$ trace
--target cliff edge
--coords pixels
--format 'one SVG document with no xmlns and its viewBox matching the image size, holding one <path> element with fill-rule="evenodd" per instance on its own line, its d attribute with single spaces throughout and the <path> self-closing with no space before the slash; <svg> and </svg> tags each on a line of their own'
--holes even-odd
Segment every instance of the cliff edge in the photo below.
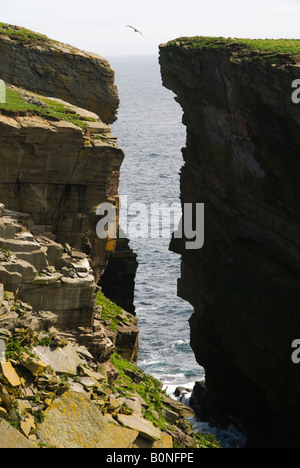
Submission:
<svg viewBox="0 0 300 468">
<path fill-rule="evenodd" d="M 78 49 L 70 45 L 61 43 L 39 33 L 14 25 L 0 23 L 0 35 L 1 79 L 13 85 L 22 87 L 45 96 L 54 96 L 69 102 L 77 106 L 94 112 L 107 124 L 113 123 L 117 118 L 116 114 L 119 104 L 118 90 L 114 82 L 114 73 L 107 60 L 96 54 Z"/>
<path fill-rule="evenodd" d="M 183 121 L 187 128 L 186 146 L 183 150 L 184 165 L 181 171 L 181 203 L 205 203 L 205 240 L 203 248 L 198 250 L 185 250 L 184 240 L 173 239 L 170 248 L 182 256 L 182 271 L 177 293 L 193 305 L 194 313 L 190 320 L 191 344 L 197 360 L 205 369 L 209 405 L 225 415 L 231 414 L 243 418 L 248 433 L 250 447 L 299 447 L 300 389 L 300 367 L 292 361 L 292 345 L 299 335 L 300 273 L 300 215 L 299 211 L 300 193 L 300 138 L 300 107 L 292 99 L 296 79 L 300 79 L 300 41 L 242 40 L 197 37 L 193 38 L 180 38 L 160 46 L 160 61 L 163 84 L 174 92 L 184 112 Z"/>
</svg>

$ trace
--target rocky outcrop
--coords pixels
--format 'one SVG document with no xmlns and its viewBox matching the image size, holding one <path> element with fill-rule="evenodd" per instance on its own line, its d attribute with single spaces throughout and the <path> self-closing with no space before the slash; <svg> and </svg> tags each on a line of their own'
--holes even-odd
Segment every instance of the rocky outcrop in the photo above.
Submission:
<svg viewBox="0 0 300 468">
<path fill-rule="evenodd" d="M 94 318 L 94 310 L 96 295 L 96 285 L 94 275 L 88 259 L 86 255 L 68 246 L 64 246 L 47 237 L 43 229 L 39 226 L 35 226 L 29 215 L 5 210 L 4 206 L 0 204 L 0 278 L 5 290 L 18 295 L 19 299 L 29 304 L 34 312 L 43 311 L 50 311 L 57 316 L 57 325 L 61 327 L 91 326 Z M 7 324 L 13 319 L 13 315 L 6 316 Z M 6 325 L 2 322 L 2 328 Z"/>
<path fill-rule="evenodd" d="M 300 200 L 299 159 L 300 142 L 299 138 L 300 108 L 292 100 L 292 84 L 299 75 L 299 46 L 288 41 L 250 41 L 201 38 L 182 38 L 160 46 L 160 61 L 164 85 L 173 91 L 184 112 L 183 121 L 187 128 L 186 146 L 183 150 L 184 164 L 181 173 L 181 202 L 205 203 L 205 243 L 201 250 L 186 250 L 185 239 L 173 239 L 171 249 L 182 255 L 182 271 L 178 289 L 179 295 L 191 303 L 195 311 L 190 321 L 191 331 L 191 344 L 198 362 L 205 368 L 207 391 L 210 401 L 221 411 L 243 417 L 248 431 L 250 446 L 299 447 L 299 419 L 300 415 L 299 392 L 299 367 L 291 361 L 293 339 L 298 338 L 300 323 L 299 313 L 300 293 L 299 273 L 300 269 L 299 235 L 300 231 L 299 204 Z"/>
<path fill-rule="evenodd" d="M 4 322 L 0 322 L 0 345 L 4 342 L 4 352 L 0 360 L 0 448 L 107 448 L 111 449 L 132 448 L 173 448 L 173 444 L 181 448 L 196 448 L 204 446 L 218 447 L 212 442 L 194 434 L 191 427 L 183 417 L 194 414 L 190 409 L 166 396 L 161 383 L 148 375 L 116 354 L 107 337 L 106 352 L 95 355 L 91 346 L 91 335 L 96 336 L 102 322 L 101 313 L 90 329 L 57 330 L 55 319 L 47 323 L 43 315 L 32 311 L 29 305 L 21 302 L 9 292 L 1 292 L 0 320 L 4 309 L 13 309 L 18 316 L 18 320 L 10 323 L 1 329 Z"/>
<path fill-rule="evenodd" d="M 118 194 L 119 172 L 124 154 L 107 124 L 115 121 L 119 103 L 118 92 L 114 82 L 114 73 L 106 60 L 101 57 L 55 41 L 43 35 L 18 26 L 0 23 L 0 40 L 1 76 L 6 82 L 6 103 L 0 105 L 0 160 L 2 169 L 0 177 L 0 200 L 10 209 L 31 214 L 35 224 L 44 226 L 55 235 L 58 242 L 67 243 L 89 255 L 97 283 L 108 265 L 110 270 L 101 284 L 108 296 L 133 313 L 134 278 L 137 265 L 136 256 L 131 249 L 116 244 L 116 239 L 100 239 L 96 234 L 96 226 L 100 219 L 96 214 L 96 207 L 103 202 L 113 203 L 118 211 Z"/>
<path fill-rule="evenodd" d="M 0 112 L 0 160 L 2 169 L 0 175 L 0 199 L 9 209 L 30 214 L 35 224 L 45 227 L 55 235 L 58 242 L 70 244 L 74 248 L 89 254 L 97 281 L 107 265 L 109 252 L 114 250 L 114 242 L 109 244 L 108 239 L 100 239 L 95 232 L 99 218 L 96 214 L 96 207 L 103 202 L 110 202 L 118 206 L 118 188 L 120 167 L 124 157 L 122 149 L 117 145 L 115 136 L 110 133 L 110 128 L 100 120 L 98 116 L 85 110 L 55 99 L 43 101 L 43 97 L 12 87 L 7 104 Z M 22 99 L 18 107 L 13 107 L 12 97 Z M 39 104 L 27 104 L 32 97 Z M 21 110 L 23 104 L 29 107 L 29 112 Z M 45 109 L 39 103 L 47 105 Z"/>
<path fill-rule="evenodd" d="M 110 339 L 121 357 L 136 365 L 137 363 L 139 352 L 139 335 L 138 320 L 135 316 L 121 308 L 120 306 L 114 303 L 103 294 L 102 290 L 99 290 L 97 296 L 97 305 L 103 326 L 107 335 Z"/>
<path fill-rule="evenodd" d="M 52 40 L 41 34 L 16 26 L 0 23 L 0 46 L 1 68 L 0 75 L 3 80 L 16 86 L 22 87 L 45 96 L 54 96 L 96 113 L 105 123 L 113 123 L 116 119 L 116 114 L 119 103 L 118 91 L 114 83 L 114 73 L 106 59 L 96 54 L 83 51 L 69 45 Z"/>
<path fill-rule="evenodd" d="M 12 183 L 13 195 L 9 202 L 16 208 L 25 205 L 32 214 L 9 210 L 1 203 L 0 208 L 0 445 L 4 448 L 172 448 L 174 443 L 180 447 L 197 447 L 204 443 L 199 436 L 194 437 L 192 429 L 181 415 L 181 407 L 170 425 L 165 415 L 173 414 L 162 390 L 162 384 L 136 368 L 139 331 L 136 318 L 104 297 L 96 284 L 97 267 L 89 249 L 89 256 L 66 242 L 59 243 L 57 237 L 68 237 L 67 232 L 55 230 L 53 220 L 48 224 L 35 224 L 34 219 L 41 222 L 44 216 L 55 216 L 58 222 L 60 213 L 54 214 L 50 199 L 48 208 L 43 211 L 35 188 L 30 203 L 19 198 Z M 28 125 L 19 127 L 19 133 L 2 135 L 3 142 L 14 145 L 18 137 L 23 138 L 24 148 L 30 140 L 35 142 L 41 152 L 28 165 L 17 150 L 9 154 L 16 159 L 10 162 L 5 151 L 1 152 L 4 173 L 8 164 L 7 174 L 18 166 L 21 176 L 24 171 L 32 176 L 42 173 L 43 162 L 51 172 L 51 165 L 46 165 L 43 150 L 47 153 L 48 138 L 40 139 L 39 129 L 50 129 L 53 122 L 63 128 L 60 143 L 66 141 L 62 136 L 80 136 L 79 140 L 84 142 L 82 149 L 87 148 L 92 152 L 97 146 L 97 135 L 90 136 L 90 123 L 84 128 L 66 120 L 54 121 L 39 115 L 26 116 Z M 122 154 L 104 125 L 105 133 L 99 134 L 100 146 L 114 149 L 117 154 Z M 10 111 L 10 115 L 0 115 L 1 124 L 16 127 L 23 117 Z M 98 253 L 107 259 L 115 242 L 113 238 L 98 244 Z M 72 170 L 80 183 L 80 173 L 84 181 L 85 168 L 90 162 L 86 153 L 80 167 L 74 166 Z M 93 210 L 87 217 L 82 213 L 83 223 L 89 230 L 96 229 L 97 219 Z M 96 149 L 94 173 L 106 166 Z M 70 243 L 80 246 L 81 238 L 69 229 Z M 111 191 L 114 197 L 108 198 L 106 185 L 103 196 L 117 204 L 117 191 Z M 108 163 L 106 177 L 110 177 L 111 165 L 120 163 L 116 160 Z M 9 190 L 3 179 L 2 193 L 8 196 Z M 63 176 L 52 167 L 52 175 Z M 95 119 L 97 130 L 103 123 Z M 58 157 L 53 163 L 57 167 L 60 162 Z M 67 163 L 62 170 L 70 170 Z M 30 157 L 29 148 L 25 156 Z"/>
</svg>

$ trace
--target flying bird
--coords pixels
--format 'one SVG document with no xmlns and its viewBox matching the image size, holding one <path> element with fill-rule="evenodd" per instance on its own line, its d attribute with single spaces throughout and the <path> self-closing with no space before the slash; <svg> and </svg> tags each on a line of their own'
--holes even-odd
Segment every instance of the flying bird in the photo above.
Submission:
<svg viewBox="0 0 300 468">
<path fill-rule="evenodd" d="M 132 26 L 128 25 L 125 26 L 134 30 L 134 32 L 136 32 L 140 34 L 144 37 L 143 35 L 139 30 Z"/>
</svg>

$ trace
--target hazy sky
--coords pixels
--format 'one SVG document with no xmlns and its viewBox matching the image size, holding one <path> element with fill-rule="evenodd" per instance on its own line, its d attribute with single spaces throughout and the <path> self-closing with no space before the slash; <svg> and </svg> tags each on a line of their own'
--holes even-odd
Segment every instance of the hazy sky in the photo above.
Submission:
<svg viewBox="0 0 300 468">
<path fill-rule="evenodd" d="M 137 0 L 47 0 L 0 0 L 1 12 L 0 21 L 23 26 L 45 34 L 53 38 L 106 57 L 118 55 L 157 54 L 159 44 L 178 37 L 195 35 L 258 38 L 300 38 L 300 0 L 153 0 L 149 1 Z M 130 29 L 124 27 L 129 24 L 144 32 L 144 38 Z"/>
</svg>

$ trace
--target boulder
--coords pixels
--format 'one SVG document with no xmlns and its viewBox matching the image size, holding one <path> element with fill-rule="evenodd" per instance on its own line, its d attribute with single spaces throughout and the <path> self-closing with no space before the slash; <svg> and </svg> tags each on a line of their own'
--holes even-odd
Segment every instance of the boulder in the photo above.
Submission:
<svg viewBox="0 0 300 468">
<path fill-rule="evenodd" d="M 54 401 L 45 412 L 45 420 L 39 425 L 38 434 L 41 440 L 49 446 L 55 448 L 98 448 L 99 441 L 102 433 L 108 423 L 99 410 L 86 394 L 70 391 Z"/>
</svg>

